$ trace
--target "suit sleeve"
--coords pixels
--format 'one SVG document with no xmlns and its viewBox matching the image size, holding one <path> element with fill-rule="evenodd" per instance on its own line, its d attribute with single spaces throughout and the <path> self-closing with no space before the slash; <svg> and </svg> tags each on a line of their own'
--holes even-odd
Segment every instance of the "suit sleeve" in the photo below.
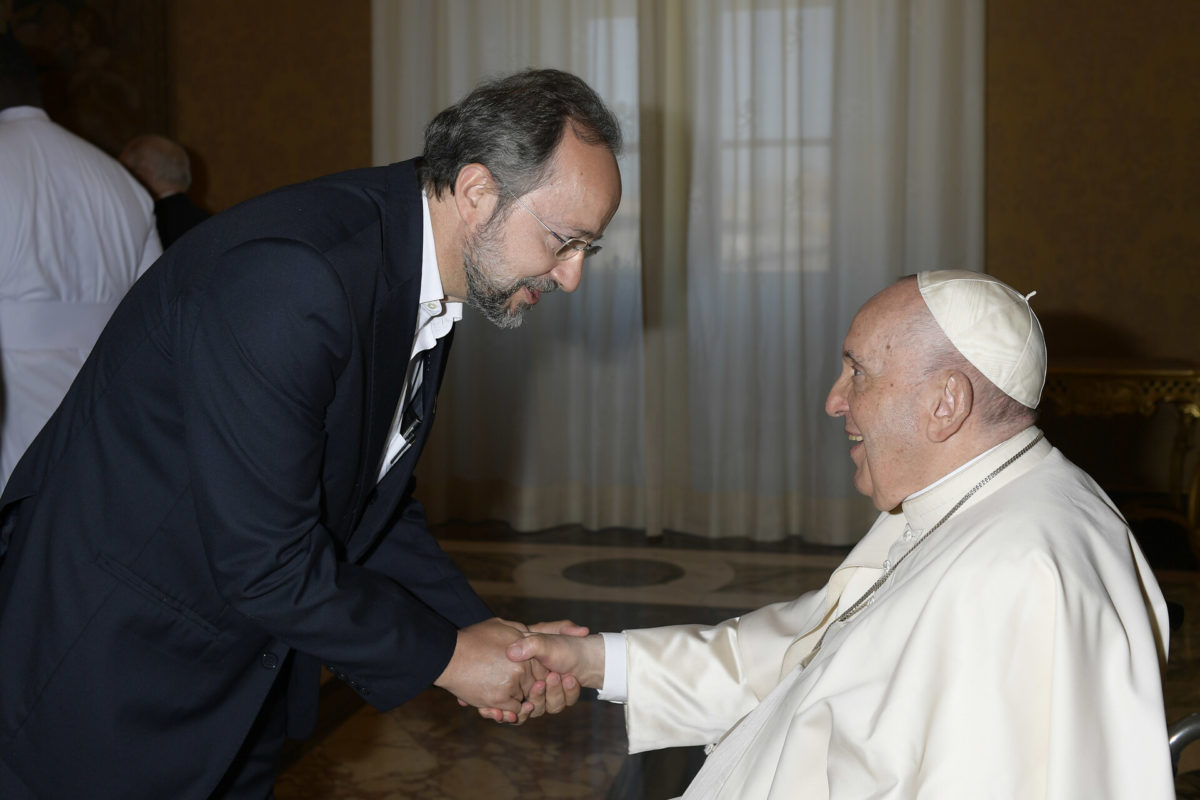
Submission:
<svg viewBox="0 0 1200 800">
<path fill-rule="evenodd" d="M 431 607 L 437 610 L 460 628 L 491 618 L 495 615 L 469 584 L 466 578 L 429 532 L 423 506 L 411 497 L 411 484 L 407 494 L 409 498 L 388 527 L 387 535 L 382 536 L 363 562 L 366 567 L 387 575 Z"/>
<path fill-rule="evenodd" d="M 392 708 L 427 687 L 447 665 L 456 643 L 456 626 L 383 573 L 339 560 L 335 539 L 322 524 L 322 466 L 326 435 L 324 417 L 355 337 L 347 297 L 334 271 L 318 253 L 293 241 L 256 241 L 224 253 L 207 291 L 196 300 L 192 329 L 179 332 L 186 344 L 177 366 L 189 461 L 201 534 L 213 578 L 230 604 L 272 636 L 337 668 L 354 689 L 379 708 Z"/>
</svg>

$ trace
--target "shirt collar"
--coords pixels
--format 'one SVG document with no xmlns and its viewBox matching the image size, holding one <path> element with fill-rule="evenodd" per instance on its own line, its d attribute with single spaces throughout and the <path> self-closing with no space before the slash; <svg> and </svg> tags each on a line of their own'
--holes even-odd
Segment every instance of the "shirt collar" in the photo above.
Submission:
<svg viewBox="0 0 1200 800">
<path fill-rule="evenodd" d="M 419 299 L 422 311 L 429 316 L 436 317 L 446 314 L 451 321 L 456 322 L 462 319 L 462 302 L 446 301 L 440 274 L 427 195 L 422 190 L 422 226 L 423 230 L 422 253 L 422 272 Z"/>
</svg>

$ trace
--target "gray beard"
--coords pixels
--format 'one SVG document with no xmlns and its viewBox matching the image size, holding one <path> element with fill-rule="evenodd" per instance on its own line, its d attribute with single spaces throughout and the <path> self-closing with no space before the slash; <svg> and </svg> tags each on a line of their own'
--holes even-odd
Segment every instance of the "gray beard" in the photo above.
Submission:
<svg viewBox="0 0 1200 800">
<path fill-rule="evenodd" d="M 512 329 L 520 326 L 529 304 L 521 302 L 514 308 L 509 307 L 512 297 L 526 287 L 543 294 L 556 290 L 559 284 L 551 278 L 526 277 L 506 285 L 488 275 L 482 264 L 496 264 L 500 261 L 496 254 L 495 238 L 490 230 L 486 229 L 464 244 L 462 259 L 467 287 L 466 303 L 477 310 L 491 323 L 502 329 Z"/>
</svg>

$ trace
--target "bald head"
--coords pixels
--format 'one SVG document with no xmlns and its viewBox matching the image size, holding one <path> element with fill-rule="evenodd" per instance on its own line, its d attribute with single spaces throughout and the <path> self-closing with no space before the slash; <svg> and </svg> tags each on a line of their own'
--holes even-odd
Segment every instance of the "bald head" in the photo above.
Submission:
<svg viewBox="0 0 1200 800">
<path fill-rule="evenodd" d="M 164 137 L 155 135 L 144 135 L 133 138 L 120 153 L 119 160 L 151 193 L 157 200 L 173 194 L 186 192 L 191 183 L 190 163 L 186 151 L 178 144 Z"/>
</svg>

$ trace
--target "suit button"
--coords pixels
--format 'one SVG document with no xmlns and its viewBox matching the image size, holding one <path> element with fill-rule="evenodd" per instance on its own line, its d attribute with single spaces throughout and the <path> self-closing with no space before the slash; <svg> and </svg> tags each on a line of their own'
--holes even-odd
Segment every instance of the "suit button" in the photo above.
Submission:
<svg viewBox="0 0 1200 800">
<path fill-rule="evenodd" d="M 270 669 L 276 669 L 278 665 L 278 658 L 275 653 L 267 651 L 261 654 L 260 661 L 263 668 Z"/>
</svg>

